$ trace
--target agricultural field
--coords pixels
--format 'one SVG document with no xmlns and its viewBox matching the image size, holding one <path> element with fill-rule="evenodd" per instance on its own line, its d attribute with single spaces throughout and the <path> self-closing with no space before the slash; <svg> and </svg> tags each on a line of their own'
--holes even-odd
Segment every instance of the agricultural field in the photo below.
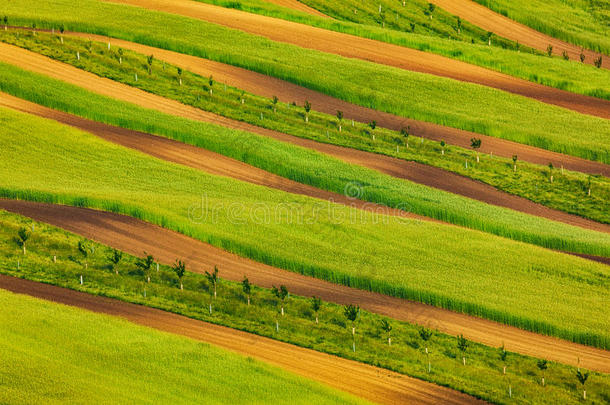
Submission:
<svg viewBox="0 0 610 405">
<path fill-rule="evenodd" d="M 45 17 L 36 19 L 36 27 L 59 28 L 63 23 L 66 29 L 113 36 L 215 60 L 274 76 L 356 104 L 405 117 L 443 125 L 522 143 L 605 163 L 609 162 L 610 155 L 605 138 L 610 129 L 608 120 L 578 113 L 487 87 L 432 75 L 414 72 L 298 47 L 197 20 L 146 10 L 90 0 L 96 5 L 79 14 L 77 22 L 65 20 L 65 12 L 72 7 L 60 2 L 46 9 L 36 8 L 36 14 Z M 33 20 L 31 16 L 11 17 L 16 23 L 31 25 Z M 151 24 L 165 27 L 163 31 L 149 29 Z M 580 131 L 589 134 L 586 138 L 573 136 Z M 248 54 L 251 48 L 257 48 L 256 56 Z M 292 64 L 291 60 L 299 60 L 300 64 Z M 22 13 L 29 8 L 21 6 Z"/>
<path fill-rule="evenodd" d="M 136 264 L 143 259 L 124 254 L 116 265 L 109 261 L 115 252 L 109 248 L 58 229 L 11 214 L 0 212 L 0 239 L 4 242 L 0 251 L 0 273 L 163 309 L 197 319 L 276 339 L 300 346 L 371 364 L 453 388 L 490 401 L 506 401 L 508 383 L 514 388 L 514 401 L 526 403 L 544 403 L 549 400 L 565 403 L 578 403 L 578 394 L 572 385 L 575 368 L 552 362 L 545 376 L 550 385 L 544 390 L 537 381 L 542 375 L 536 366 L 538 359 L 509 352 L 503 361 L 499 349 L 470 342 L 466 351 L 467 365 L 462 364 L 462 355 L 456 345 L 455 337 L 436 332 L 425 341 L 419 333 L 426 330 L 405 322 L 396 321 L 362 310 L 356 323 L 356 352 L 352 351 L 350 323 L 343 313 L 344 307 L 321 301 L 315 307 L 312 299 L 291 294 L 283 302 L 269 289 L 253 286 L 245 293 L 243 284 L 223 279 L 223 268 L 220 269 L 214 298 L 214 285 L 205 275 L 187 271 L 180 280 L 172 267 L 161 265 L 158 271 L 152 269 L 150 283 L 144 283 L 147 274 Z M 592 401 L 601 402 L 610 397 L 610 376 L 594 372 L 588 387 Z M 23 227 L 33 230 L 26 257 L 22 255 L 17 244 L 10 240 Z M 93 253 L 85 258 L 78 249 L 79 242 Z M 389 333 L 383 329 L 383 320 L 391 325 Z M 52 255 L 57 258 L 56 264 L 49 261 Z M 280 312 L 282 305 L 286 308 L 284 317 Z M 15 266 L 17 259 L 21 262 L 18 270 Z M 501 374 L 506 365 L 507 375 Z M 82 266 L 86 259 L 87 269 Z M 424 352 L 428 346 L 429 356 Z"/>
<path fill-rule="evenodd" d="M 404 218 L 375 214 L 199 172 L 195 170 L 164 162 L 101 140 L 91 135 L 45 120 L 3 109 L 2 148 L 10 153 L 0 174 L 7 179 L 3 185 L 2 196 L 96 208 L 122 213 L 172 229 L 232 252 L 275 266 L 339 283 L 394 295 L 486 317 L 502 322 L 607 347 L 606 315 L 596 303 L 603 302 L 606 288 L 607 266 L 471 230 Z M 569 228 L 585 237 L 579 244 L 607 249 L 607 234 Z M 561 307 L 549 314 L 544 308 L 555 300 L 562 293 Z M 514 285 L 502 282 L 508 274 L 519 283 L 519 295 L 511 294 Z M 574 328 L 562 328 L 557 320 L 573 319 Z M 53 161 L 54 170 L 50 173 L 36 162 Z M 584 291 L 590 304 L 590 311 L 581 312 Z M 469 251 L 459 248 L 462 240 L 468 240 Z M 574 268 L 580 269 L 579 275 L 572 274 Z M 563 226 L 549 221 L 548 225 Z"/>
<path fill-rule="evenodd" d="M 203 343 L 146 328 L 113 318 L 0 290 L 0 302 L 3 308 L 12 308 L 0 314 L 0 358 L 4 366 L 0 372 L 0 400 L 4 403 L 39 403 L 58 404 L 70 402 L 104 403 L 128 402 L 151 403 L 168 402 L 185 404 L 199 402 L 222 404 L 232 402 L 267 403 L 291 396 L 295 403 L 346 404 L 363 404 L 367 403 L 250 358 L 240 356 Z M 232 383 L 238 377 L 240 381 L 240 390 L 236 389 Z"/>
<path fill-rule="evenodd" d="M 314 0 L 81 0 L 76 14 L 71 1 L 0 0 L 0 308 L 0 403 L 296 403 L 547 404 L 610 404 L 610 114 L 608 0 L 493 1 L 489 0 L 332 1 Z"/>
<path fill-rule="evenodd" d="M 539 0 L 529 1 L 483 0 L 474 0 L 479 3 L 499 13 L 549 35 L 553 36 L 571 43 L 601 52 L 607 55 L 610 54 L 609 26 L 610 22 L 610 3 L 606 0 L 559 0 L 543 1 Z"/>
</svg>

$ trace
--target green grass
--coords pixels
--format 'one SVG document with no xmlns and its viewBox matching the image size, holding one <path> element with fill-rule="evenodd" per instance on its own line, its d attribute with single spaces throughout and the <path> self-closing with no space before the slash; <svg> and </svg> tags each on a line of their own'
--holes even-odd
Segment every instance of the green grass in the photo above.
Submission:
<svg viewBox="0 0 610 405">
<path fill-rule="evenodd" d="M 217 299 L 211 297 L 212 288 L 202 275 L 188 272 L 184 279 L 184 291 L 178 291 L 178 279 L 169 267 L 161 266 L 158 273 L 153 270 L 150 285 L 142 282 L 147 279 L 135 265 L 136 258 L 124 254 L 116 276 L 107 259 L 110 253 L 108 247 L 88 241 L 95 253 L 88 258 L 88 269 L 84 269 L 77 249 L 78 237 L 53 227 L 0 211 L 0 272 L 14 276 L 57 285 L 94 294 L 107 296 L 158 308 L 324 352 L 386 368 L 455 389 L 497 403 L 508 402 L 508 383 L 512 385 L 513 401 L 517 403 L 579 403 L 579 395 L 574 368 L 552 362 L 546 374 L 547 387 L 541 387 L 535 358 L 510 353 L 506 360 L 507 374 L 502 376 L 503 363 L 496 348 L 472 343 L 466 352 L 467 366 L 462 365 L 455 337 L 436 332 L 428 344 L 430 354 L 431 372 L 427 372 L 426 344 L 420 339 L 417 328 L 413 325 L 362 311 L 356 325 L 356 352 L 352 352 L 350 323 L 345 320 L 342 306 L 323 302 L 319 314 L 320 324 L 314 324 L 315 315 L 309 299 L 293 295 L 286 300 L 284 317 L 279 316 L 279 302 L 268 289 L 253 287 L 250 307 L 240 284 L 222 279 L 223 271 L 221 267 Z M 588 398 L 593 403 L 602 403 L 610 398 L 610 375 L 594 372 L 587 383 Z M 12 239 L 21 226 L 35 230 L 28 246 L 28 254 L 24 257 Z M 392 346 L 388 348 L 386 335 L 379 326 L 383 318 L 392 324 Z M 279 320 L 279 331 L 275 330 L 275 320 Z M 57 256 L 57 264 L 50 260 L 51 256 Z M 83 286 L 78 282 L 82 273 L 84 281 Z M 207 307 L 211 302 L 213 310 L 211 315 Z M 20 270 L 16 269 L 16 260 L 20 260 Z"/>
<path fill-rule="evenodd" d="M 610 55 L 610 2 L 606 0 L 495 0 L 474 0 L 479 3 L 503 15 L 520 22 L 532 28 L 559 39 Z"/>
<path fill-rule="evenodd" d="M 351 396 L 268 365 L 206 344 L 139 326 L 119 319 L 0 290 L 0 304 L 5 309 L 0 315 L 0 359 L 4 365 L 0 371 L 0 402 L 7 404 L 24 404 L 41 403 L 50 404 L 73 403 L 108 404 L 113 403 L 172 403 L 179 404 L 200 403 L 213 404 L 242 403 L 263 404 L 284 402 L 289 397 L 293 403 L 347 404 L 366 403 Z"/>
<path fill-rule="evenodd" d="M 601 255 L 608 255 L 607 235 L 581 229 L 537 217 L 490 205 L 400 179 L 341 161 L 313 151 L 245 132 L 235 131 L 209 124 L 177 118 L 117 101 L 91 93 L 70 85 L 0 63 L 0 90 L 47 106 L 111 124 L 161 135 L 220 153 L 296 181 L 339 193 L 357 187 L 362 200 L 369 201 L 431 217 L 443 221 L 554 249 Z"/>
<path fill-rule="evenodd" d="M 361 60 L 350 59 L 301 48 L 192 19 L 130 7 L 85 0 L 78 15 L 74 16 L 71 2 L 61 0 L 32 8 L 27 0 L 20 0 L 4 7 L 14 23 L 25 24 L 35 20 L 39 27 L 53 27 L 65 22 L 67 29 L 108 35 L 195 55 L 246 68 L 281 78 L 350 102 L 403 116 L 473 131 L 606 163 L 610 162 L 609 144 L 607 135 L 610 131 L 610 121 L 580 114 L 486 87 L 379 65 Z M 151 30 L 150 26 L 164 27 L 164 30 Z M 587 132 L 586 138 L 575 135 Z M 252 48 L 257 50 L 255 55 L 251 53 Z"/>
<path fill-rule="evenodd" d="M 609 348 L 608 315 L 602 303 L 608 300 L 608 266 L 463 228 L 374 214 L 211 175 L 166 162 L 108 143 L 88 134 L 46 120 L 2 109 L 0 145 L 5 153 L 0 175 L 3 180 L 2 196 L 96 208 L 127 214 L 180 232 L 237 254 L 278 267 L 338 283 L 409 299 L 488 318 L 527 329 L 605 348 Z M 588 238 L 585 246 L 607 251 L 609 234 L 583 232 Z M 567 226 L 574 232 L 573 237 L 582 231 Z"/>
<path fill-rule="evenodd" d="M 437 7 L 432 22 L 423 12 L 428 9 L 427 1 L 411 0 L 403 8 L 396 0 L 382 0 L 372 3 L 365 3 L 354 0 L 335 2 L 315 0 L 307 0 L 306 3 L 327 13 L 338 20 L 331 20 L 306 14 L 259 0 L 228 1 L 224 0 L 198 0 L 208 3 L 231 8 L 238 8 L 246 11 L 381 41 L 438 54 L 498 71 L 537 83 L 599 98 L 610 99 L 610 93 L 606 84 L 610 80 L 608 72 L 574 62 L 567 62 L 558 57 L 548 58 L 529 48 L 496 36 L 492 36 L 492 46 L 487 46 L 487 33 L 463 20 L 462 35 L 456 35 L 456 18 Z M 386 13 L 386 29 L 380 28 L 378 4 L 383 4 L 383 10 L 392 10 Z M 412 21 L 416 24 L 415 33 L 410 32 Z M 357 14 L 353 14 L 354 7 L 359 10 Z M 514 54 L 518 46 L 520 54 Z"/>
<path fill-rule="evenodd" d="M 430 141 L 420 142 L 421 138 L 411 139 L 409 149 L 405 144 L 405 139 L 397 132 L 379 128 L 374 131 L 375 141 L 367 124 L 344 122 L 340 134 L 336 117 L 320 113 L 311 113 L 308 125 L 304 125 L 304 112 L 302 108 L 279 102 L 274 111 L 271 100 L 246 93 L 241 90 L 215 82 L 212 96 L 208 91 L 209 85 L 208 78 L 203 78 L 186 71 L 182 73 L 183 84 L 179 87 L 176 66 L 154 60 L 149 74 L 146 56 L 125 50 L 120 63 L 115 52 L 107 50 L 106 44 L 67 37 L 62 45 L 57 37 L 41 33 L 34 35 L 17 31 L 0 32 L 0 40 L 23 47 L 105 77 L 218 114 L 296 136 L 401 158 L 435 166 L 487 183 L 499 189 L 557 209 L 605 223 L 610 223 L 610 183 L 606 177 L 591 177 L 593 194 L 587 196 L 589 176 L 579 173 L 554 170 L 554 183 L 549 182 L 549 167 L 519 162 L 519 171 L 514 173 L 512 159 L 484 156 L 482 162 L 477 165 L 475 152 L 457 147 L 447 147 L 443 156 L 438 142 Z M 32 85 L 32 92 L 40 87 L 40 79 Z M 331 189 L 342 193 L 344 187 Z M 26 85 L 22 78 L 20 82 L 22 90 Z M 6 77 L 2 81 L 9 82 L 12 78 Z M 374 202 L 388 203 L 382 199 Z M 80 60 L 76 58 L 77 51 L 80 55 Z M 138 72 L 138 81 L 133 75 Z M 241 99 L 247 100 L 243 105 Z"/>
</svg>

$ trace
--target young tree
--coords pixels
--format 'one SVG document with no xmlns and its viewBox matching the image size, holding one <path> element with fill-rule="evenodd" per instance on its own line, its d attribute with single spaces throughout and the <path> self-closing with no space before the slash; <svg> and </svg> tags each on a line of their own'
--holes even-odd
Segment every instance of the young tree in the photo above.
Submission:
<svg viewBox="0 0 610 405">
<path fill-rule="evenodd" d="M 149 55 L 147 58 L 148 70 L 149 75 L 153 74 L 152 73 L 152 65 L 154 60 L 154 56 L 153 55 Z"/>
<path fill-rule="evenodd" d="M 338 110 L 336 113 L 337 121 L 338 119 L 338 124 L 339 132 L 343 131 L 342 130 L 342 121 L 344 116 L 343 112 Z"/>
<path fill-rule="evenodd" d="M 594 60 L 594 64 L 597 68 L 601 68 L 602 64 L 602 57 L 601 55 L 596 59 Z"/>
<path fill-rule="evenodd" d="M 215 300 L 217 296 L 217 285 L 219 278 L 218 276 L 219 272 L 217 266 L 214 266 L 214 269 L 212 273 L 211 273 L 207 271 L 206 270 L 205 275 L 209 283 L 212 285 L 213 289 L 213 295 Z"/>
<path fill-rule="evenodd" d="M 584 51 L 585 50 L 581 49 L 580 58 L 581 63 L 584 63 L 586 57 L 584 53 Z"/>
<path fill-rule="evenodd" d="M 250 305 L 251 289 L 252 288 L 251 284 L 246 276 L 244 276 L 244 278 L 241 283 L 242 285 L 242 290 L 246 296 L 247 298 L 247 303 L 248 307 Z"/>
<path fill-rule="evenodd" d="M 60 41 L 62 45 L 64 42 L 63 37 L 64 31 L 65 33 L 65 28 L 64 24 L 61 24 L 59 30 L 61 35 L 60 36 Z"/>
<path fill-rule="evenodd" d="M 459 335 L 457 338 L 457 345 L 458 349 L 462 352 L 463 362 L 464 367 L 466 365 L 466 361 L 465 354 L 467 349 L 469 345 L 469 343 L 466 338 L 465 339 L 463 335 Z"/>
<path fill-rule="evenodd" d="M 505 349 L 504 345 L 502 345 L 499 349 L 499 357 L 500 359 L 503 363 L 503 374 L 506 375 L 506 362 L 508 353 Z"/>
<path fill-rule="evenodd" d="M 88 258 L 89 256 L 92 252 L 92 250 L 86 242 L 81 240 L 80 242 L 79 240 L 77 247 L 78 251 L 81 255 L 83 258 L 84 266 L 86 270 L 88 267 Z"/>
<path fill-rule="evenodd" d="M 414 32 L 415 30 L 416 24 L 411 22 L 410 25 L 411 32 Z"/>
<path fill-rule="evenodd" d="M 419 334 L 420 338 L 424 341 L 425 348 L 425 352 L 428 360 L 428 373 L 430 373 L 431 369 L 428 346 L 428 342 L 431 338 L 433 334 L 432 330 L 423 327 L 419 329 Z"/>
<path fill-rule="evenodd" d="M 122 59 L 124 52 L 122 48 L 118 48 L 118 52 L 117 50 L 119 57 L 119 63 L 122 64 Z"/>
<path fill-rule="evenodd" d="M 357 319 L 359 312 L 359 306 L 355 306 L 355 305 L 350 304 L 344 307 L 344 314 L 346 318 L 350 321 L 351 321 L 352 328 L 353 346 L 353 350 L 355 353 L 355 322 Z"/>
<path fill-rule="evenodd" d="M 179 84 L 182 85 L 182 75 L 183 71 L 181 67 L 177 67 L 177 72 L 179 80 Z"/>
<path fill-rule="evenodd" d="M 116 249 L 112 249 L 110 256 L 108 258 L 111 264 L 111 267 L 115 272 L 118 276 L 118 266 L 121 261 L 124 253 Z"/>
<path fill-rule="evenodd" d="M 459 16 L 457 18 L 457 32 L 459 36 L 461 33 L 462 22 Z"/>
<path fill-rule="evenodd" d="M 381 322 L 381 328 L 383 332 L 387 333 L 388 345 L 391 346 L 391 334 L 392 326 L 386 319 L 382 319 Z"/>
<path fill-rule="evenodd" d="M 491 41 L 493 34 L 493 32 L 489 31 L 486 35 L 488 46 L 491 46 Z"/>
<path fill-rule="evenodd" d="M 436 5 L 432 3 L 428 3 L 428 13 L 430 20 L 432 20 L 434 11 L 435 11 Z"/>
<path fill-rule="evenodd" d="M 16 240 L 17 244 L 21 247 L 24 255 L 26 255 L 26 244 L 29 239 L 30 239 L 31 233 L 32 232 L 27 229 L 28 228 L 22 227 L 18 230 Z"/>
<path fill-rule="evenodd" d="M 310 112 L 312 107 L 310 103 L 306 100 L 304 104 L 305 116 L 305 122 L 308 123 L 309 121 L 309 112 Z"/>
<path fill-rule="evenodd" d="M 406 148 L 409 148 L 408 139 L 410 130 L 410 126 L 408 126 L 402 128 L 400 134 L 404 137 L 405 141 Z"/>
<path fill-rule="evenodd" d="M 564 50 L 562 53 L 562 55 L 563 59 L 567 61 L 569 60 L 569 56 L 567 52 L 567 51 Z"/>
<path fill-rule="evenodd" d="M 279 100 L 277 96 L 274 95 L 272 99 L 273 111 L 276 112 L 277 110 L 277 108 L 276 107 Z"/>
<path fill-rule="evenodd" d="M 175 264 L 172 267 L 179 280 L 180 286 L 180 290 L 183 290 L 183 283 L 182 281 L 184 276 L 186 272 L 186 264 L 180 260 L 176 260 Z"/>
<path fill-rule="evenodd" d="M 482 142 L 480 138 L 471 138 L 471 146 L 476 152 L 476 159 L 478 164 L 480 162 L 478 149 L 482 146 L 481 145 Z"/>
<path fill-rule="evenodd" d="M 7 30 L 8 22 L 8 17 L 5 15 L 3 18 L 4 25 L 4 29 L 5 31 Z"/>
<path fill-rule="evenodd" d="M 371 133 L 373 140 L 375 140 L 375 136 L 374 131 L 376 129 L 377 123 L 374 119 L 373 121 L 369 122 L 368 125 L 371 129 Z"/>
<path fill-rule="evenodd" d="M 441 153 L 443 156 L 445 152 L 445 148 L 446 144 L 444 140 L 441 140 L 440 145 L 442 149 L 441 148 Z"/>
<path fill-rule="evenodd" d="M 592 176 L 589 175 L 587 179 L 587 186 L 586 184 L 587 190 L 587 195 L 590 196 L 591 196 L 592 180 Z"/>
<path fill-rule="evenodd" d="M 542 386 L 545 386 L 545 371 L 548 367 L 548 361 L 544 359 L 539 359 L 537 362 L 537 367 L 541 370 L 542 374 L 541 380 Z"/>
<path fill-rule="evenodd" d="M 286 285 L 282 285 L 278 288 L 274 286 L 272 288 L 272 293 L 280 300 L 281 310 L 281 315 L 284 316 L 284 310 L 285 300 L 288 298 L 289 294 Z"/>
<path fill-rule="evenodd" d="M 553 175 L 553 171 L 554 167 L 552 163 L 550 162 L 548 165 L 549 169 L 550 183 L 553 183 L 554 176 Z"/>
<path fill-rule="evenodd" d="M 577 370 L 576 376 L 578 380 L 581 384 L 583 388 L 583 399 L 586 400 L 586 393 L 585 384 L 589 376 L 589 372 L 583 373 L 579 370 Z"/>
<path fill-rule="evenodd" d="M 212 95 L 213 95 L 213 89 L 214 81 L 213 76 L 211 76 L 208 78 L 209 90 L 209 94 Z"/>
<path fill-rule="evenodd" d="M 517 155 L 513 155 L 512 157 L 513 163 L 513 171 L 516 172 L 517 168 L 516 162 L 517 164 L 518 157 Z"/>
<path fill-rule="evenodd" d="M 547 53 L 549 57 L 552 56 L 553 48 L 553 46 L 549 44 L 547 48 Z"/>
<path fill-rule="evenodd" d="M 311 302 L 312 308 L 315 314 L 315 323 L 318 324 L 319 322 L 318 315 L 322 305 L 322 302 L 320 298 L 313 296 L 311 300 Z"/>
<path fill-rule="evenodd" d="M 147 282 L 150 283 L 150 271 L 154 262 L 154 257 L 144 252 L 145 257 L 137 260 L 136 265 L 139 269 L 143 272 L 147 279 Z"/>
</svg>

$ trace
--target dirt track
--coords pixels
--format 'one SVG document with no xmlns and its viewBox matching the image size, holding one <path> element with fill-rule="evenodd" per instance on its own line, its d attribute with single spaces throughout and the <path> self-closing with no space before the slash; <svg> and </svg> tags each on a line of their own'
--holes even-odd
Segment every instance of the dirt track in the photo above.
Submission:
<svg viewBox="0 0 610 405">
<path fill-rule="evenodd" d="M 229 328 L 200 321 L 160 310 L 26 280 L 0 275 L 0 288 L 14 292 L 84 309 L 95 312 L 119 317 L 134 323 L 201 341 L 247 356 L 252 357 L 291 372 L 349 393 L 376 403 L 389 404 L 407 403 L 436 404 L 467 404 L 484 402 L 453 390 L 383 369 L 352 361 Z"/>
<path fill-rule="evenodd" d="M 493 32 L 498 35 L 518 42 L 527 46 L 546 52 L 548 45 L 552 45 L 554 54 L 561 55 L 564 50 L 568 52 L 570 59 L 579 61 L 579 58 L 582 47 L 571 44 L 547 35 L 533 29 L 495 12 L 471 0 L 429 0 L 433 3 L 447 11 L 483 29 Z M 585 63 L 593 65 L 594 60 L 601 54 L 588 50 L 583 51 L 586 56 Z M 608 57 L 602 57 L 602 66 L 605 68 L 610 68 L 610 61 Z"/>
<path fill-rule="evenodd" d="M 0 105 L 60 122 L 87 131 L 107 140 L 151 155 L 169 161 L 185 165 L 217 175 L 230 177 L 296 194 L 301 194 L 338 203 L 360 209 L 397 216 L 428 220 L 429 218 L 380 205 L 350 198 L 342 194 L 327 191 L 286 179 L 242 162 L 204 149 L 165 138 L 100 123 L 38 105 L 0 92 Z M 505 193 L 485 184 L 433 167 L 365 152 L 355 153 L 349 148 L 331 147 L 311 141 L 312 147 L 339 158 L 349 160 L 352 155 L 356 156 L 352 163 L 370 167 L 393 176 L 403 178 L 500 206 L 593 230 L 610 233 L 610 225 L 603 224 L 540 205 L 525 199 Z M 599 262 L 601 258 L 592 258 Z"/>
<path fill-rule="evenodd" d="M 493 322 L 413 302 L 334 284 L 269 266 L 240 257 L 172 231 L 125 216 L 89 209 L 0 199 L 0 208 L 51 224 L 134 255 L 141 256 L 144 251 L 150 253 L 162 263 L 170 265 L 178 258 L 185 260 L 191 271 L 202 272 L 218 264 L 221 277 L 240 282 L 245 274 L 256 285 L 267 287 L 284 283 L 293 294 L 305 296 L 318 296 L 324 300 L 344 305 L 356 302 L 364 309 L 394 318 L 427 326 L 454 335 L 462 333 L 469 339 L 495 347 L 504 343 L 508 350 L 577 366 L 580 357 L 580 366 L 603 372 L 610 372 L 610 352 L 541 335 Z"/>
<path fill-rule="evenodd" d="M 537 84 L 463 62 L 441 56 L 391 44 L 264 16 L 189 0 L 113 0 L 113 2 L 128 4 L 203 20 L 265 37 L 275 41 L 290 43 L 302 47 L 340 55 L 345 57 L 361 59 L 408 70 L 442 76 L 462 81 L 476 83 L 532 98 L 547 103 L 556 105 L 583 113 L 610 119 L 610 101 L 581 95 Z"/>
</svg>

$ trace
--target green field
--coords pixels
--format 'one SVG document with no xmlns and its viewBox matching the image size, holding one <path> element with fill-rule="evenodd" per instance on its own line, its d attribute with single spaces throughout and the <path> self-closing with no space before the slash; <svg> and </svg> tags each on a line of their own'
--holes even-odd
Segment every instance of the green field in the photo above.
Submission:
<svg viewBox="0 0 610 405">
<path fill-rule="evenodd" d="M 427 216 L 447 222 L 554 249 L 602 255 L 608 255 L 607 235 L 589 231 L 487 204 L 423 186 L 338 160 L 319 153 L 249 133 L 231 130 L 213 125 L 177 118 L 106 98 L 67 84 L 9 66 L 0 64 L 0 89 L 20 97 L 55 108 L 111 124 L 161 135 L 220 153 L 296 181 L 339 193 L 357 187 L 361 199 L 382 204 Z"/>
<path fill-rule="evenodd" d="M 14 23 L 23 24 L 36 20 L 39 27 L 56 27 L 65 22 L 67 29 L 110 35 L 228 63 L 278 77 L 354 103 L 403 116 L 486 134 L 607 163 L 610 159 L 607 135 L 610 131 L 610 121 L 580 114 L 486 87 L 408 71 L 304 49 L 192 19 L 130 7 L 85 0 L 77 17 L 72 12 L 72 3 L 64 0 L 33 7 L 28 6 L 30 0 L 20 0 L 4 7 Z M 150 30 L 151 25 L 165 28 L 162 30 Z M 586 138 L 575 136 L 580 133 L 588 133 Z M 250 49 L 257 49 L 256 55 L 251 54 Z"/>
<path fill-rule="evenodd" d="M 143 403 L 200 403 L 213 404 L 240 403 L 264 404 L 282 402 L 289 396 L 292 402 L 300 404 L 353 404 L 366 402 L 252 359 L 240 356 L 206 344 L 139 326 L 119 319 L 0 290 L 0 305 L 7 309 L 0 312 L 0 360 L 4 366 L 0 369 L 0 402 L 7 404 L 38 404 L 84 403 L 90 404 Z"/>
<path fill-rule="evenodd" d="M 463 367 L 454 337 L 436 332 L 429 342 L 431 373 L 427 373 L 427 359 L 425 355 L 425 344 L 418 335 L 418 328 L 408 323 L 390 320 L 392 327 L 392 346 L 388 347 L 386 333 L 381 330 L 381 320 L 386 318 L 362 310 L 357 323 L 356 352 L 352 352 L 350 331 L 341 306 L 323 302 L 318 315 L 320 323 L 316 325 L 311 300 L 291 294 L 285 305 L 285 317 L 278 316 L 279 302 L 268 289 L 253 287 L 250 307 L 240 284 L 222 279 L 224 269 L 220 269 L 220 280 L 217 298 L 212 300 L 210 283 L 201 274 L 187 273 L 183 280 L 184 292 L 178 289 L 178 279 L 170 268 L 162 265 L 158 273 L 153 270 L 150 284 L 144 284 L 145 276 L 135 265 L 136 258 L 126 255 L 117 267 L 118 275 L 113 271 L 107 258 L 110 254 L 108 247 L 88 241 L 95 253 L 88 258 L 88 268 L 84 269 L 76 247 L 81 238 L 53 227 L 0 211 L 0 272 L 14 276 L 52 284 L 150 306 L 238 329 L 320 351 L 386 368 L 462 391 L 493 402 L 507 401 L 507 387 L 509 380 L 514 390 L 513 400 L 519 403 L 578 403 L 579 392 L 574 385 L 575 368 L 552 363 L 546 374 L 547 388 L 540 387 L 535 358 L 510 353 L 506 361 L 507 375 L 501 376 L 502 363 L 495 348 L 472 343 L 467 352 L 467 367 Z M 589 400 L 596 403 L 610 398 L 610 378 L 607 374 L 593 373 L 588 383 Z M 31 229 L 33 224 L 34 231 L 28 245 L 28 253 L 25 257 L 11 240 L 21 226 Z M 50 256 L 57 256 L 57 264 L 51 263 Z M 84 285 L 78 284 L 81 273 L 84 278 Z M 275 321 L 279 319 L 279 332 L 275 328 Z M 20 260 L 20 270 L 15 267 L 16 260 Z M 208 306 L 211 302 L 213 307 L 211 315 Z M 142 295 L 145 286 L 146 298 Z"/>
<path fill-rule="evenodd" d="M 178 85 L 177 67 L 156 60 L 152 62 L 150 74 L 146 56 L 128 51 L 123 51 L 120 64 L 115 50 L 108 51 L 106 44 L 67 37 L 62 45 L 57 37 L 41 33 L 34 35 L 18 31 L 0 31 L 0 40 L 15 44 L 94 73 L 168 98 L 231 118 L 296 136 L 401 158 L 435 166 L 487 183 L 499 189 L 557 209 L 605 223 L 610 223 L 610 183 L 608 179 L 600 176 L 590 177 L 582 173 L 561 171 L 559 167 L 553 171 L 554 183 L 549 182 L 550 172 L 549 167 L 519 162 L 519 172 L 513 172 L 513 163 L 510 159 L 485 155 L 480 163 L 476 163 L 476 152 L 459 147 L 447 146 L 442 156 L 439 142 L 430 141 L 420 142 L 422 138 L 411 138 L 407 149 L 405 138 L 398 132 L 379 128 L 372 132 L 367 124 L 360 123 L 351 124 L 347 119 L 342 122 L 342 132 L 338 131 L 338 121 L 336 117 L 320 113 L 311 112 L 308 124 L 304 124 L 304 110 L 300 107 L 282 103 L 273 106 L 272 100 L 246 93 L 239 89 L 214 82 L 212 96 L 208 91 L 209 85 L 208 78 L 203 78 L 186 71 L 182 72 L 182 86 Z M 42 80 L 31 84 L 31 94 L 38 93 Z M 29 83 L 22 78 L 19 82 L 22 91 Z M 8 83 L 14 80 L 8 75 L 0 80 Z M 593 191 L 591 196 L 587 195 L 589 179 Z M 385 204 L 388 200 L 373 200 Z M 331 190 L 342 192 L 344 187 Z M 77 102 L 70 97 L 72 105 Z M 139 76 L 136 82 L 134 73 Z M 75 56 L 79 52 L 80 60 Z M 241 99 L 247 100 L 243 105 Z"/>
<path fill-rule="evenodd" d="M 549 35 L 606 54 L 610 54 L 610 1 L 604 0 L 474 0 L 479 3 L 499 13 Z"/>
<path fill-rule="evenodd" d="M 235 253 L 272 265 L 335 282 L 423 302 L 492 319 L 524 328 L 602 347 L 608 347 L 608 315 L 601 303 L 607 300 L 609 267 L 600 264 L 467 229 L 395 217 L 379 216 L 326 202 L 210 175 L 177 165 L 167 163 L 103 141 L 93 136 L 46 120 L 2 109 L 0 145 L 5 155 L 0 177 L 5 178 L 1 196 L 100 208 L 133 216 L 183 233 Z M 581 244 L 607 251 L 609 234 L 581 232 L 589 239 Z M 53 162 L 51 170 L 39 162 Z"/>
<path fill-rule="evenodd" d="M 237 8 L 241 10 L 377 40 L 441 55 L 501 72 L 530 81 L 574 92 L 601 98 L 610 99 L 610 93 L 606 84 L 609 80 L 608 72 L 574 62 L 568 62 L 557 56 L 550 58 L 519 44 L 520 53 L 516 56 L 517 43 L 492 35 L 492 46 L 487 45 L 487 33 L 463 20 L 462 33 L 458 36 L 456 30 L 457 19 L 437 7 L 431 22 L 424 13 L 428 8 L 428 2 L 409 0 L 403 8 L 394 1 L 384 0 L 373 3 L 364 3 L 352 0 L 333 2 L 317 0 L 305 0 L 306 3 L 333 16 L 337 20 L 332 20 L 316 17 L 260 0 L 242 0 L 238 1 L 216 0 L 198 0 L 208 3 L 230 8 Z M 378 8 L 379 3 L 386 12 L 386 28 L 380 28 Z M 415 33 L 411 32 L 410 22 L 416 23 Z M 357 14 L 353 14 L 353 9 L 359 10 Z"/>
</svg>

